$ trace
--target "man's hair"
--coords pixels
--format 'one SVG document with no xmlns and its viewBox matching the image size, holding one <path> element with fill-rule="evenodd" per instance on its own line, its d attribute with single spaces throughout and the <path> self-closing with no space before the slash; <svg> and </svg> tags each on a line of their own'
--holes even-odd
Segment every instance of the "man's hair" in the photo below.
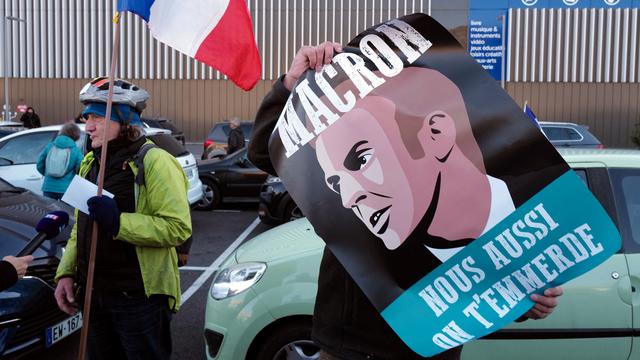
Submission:
<svg viewBox="0 0 640 360">
<path fill-rule="evenodd" d="M 138 139 L 143 135 L 143 131 L 141 127 L 127 124 L 121 124 L 120 133 L 119 132 L 119 137 L 129 139 L 127 140 L 134 141 Z"/>
<path fill-rule="evenodd" d="M 59 132 L 60 135 L 65 135 L 69 137 L 74 141 L 76 141 L 80 138 L 81 130 L 75 123 L 71 122 L 69 123 L 64 124 Z"/>
<path fill-rule="evenodd" d="M 238 126 L 240 125 L 240 119 L 238 117 L 234 117 L 230 119 L 230 123 L 235 125 Z"/>
<path fill-rule="evenodd" d="M 480 149 L 473 134 L 464 99 L 457 85 L 437 70 L 419 67 L 406 67 L 399 74 L 392 78 L 386 78 L 386 82 L 373 90 L 365 97 L 378 96 L 389 100 L 396 105 L 394 118 L 399 128 L 403 143 L 412 158 L 416 159 L 425 155 L 418 137 L 419 130 L 423 127 L 427 115 L 436 110 L 446 112 L 454 121 L 456 132 L 456 144 L 467 158 L 480 170 L 485 172 L 484 163 Z M 357 97 L 359 92 L 351 80 L 345 77 L 343 82 L 334 88 L 340 96 L 350 89 Z M 321 99 L 327 104 L 331 104 L 324 95 Z M 376 76 L 383 77 L 379 72 L 375 72 Z M 353 109 L 358 108 L 359 100 Z"/>
</svg>

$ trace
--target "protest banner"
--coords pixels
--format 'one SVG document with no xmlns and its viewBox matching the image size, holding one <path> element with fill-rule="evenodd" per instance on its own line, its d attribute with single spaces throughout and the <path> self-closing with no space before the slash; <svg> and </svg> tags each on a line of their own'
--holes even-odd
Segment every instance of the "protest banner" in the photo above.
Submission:
<svg viewBox="0 0 640 360">
<path fill-rule="evenodd" d="M 287 189 L 320 236 L 392 328 L 411 349 L 423 356 L 430 356 L 494 332 L 521 316 L 534 304 L 528 297 L 577 277 L 606 260 L 621 247 L 620 235 L 606 212 L 535 125 L 499 85 L 458 43 L 444 27 L 425 14 L 413 14 L 375 25 L 358 35 L 318 73 L 310 69 L 294 87 L 270 140 L 269 151 L 273 164 Z"/>
</svg>

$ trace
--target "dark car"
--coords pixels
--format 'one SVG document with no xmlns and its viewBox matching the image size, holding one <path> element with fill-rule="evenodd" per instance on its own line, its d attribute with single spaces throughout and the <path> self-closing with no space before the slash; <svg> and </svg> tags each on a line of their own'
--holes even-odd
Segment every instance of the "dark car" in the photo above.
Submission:
<svg viewBox="0 0 640 360">
<path fill-rule="evenodd" d="M 185 137 L 183 131 L 178 128 L 171 120 L 164 118 L 143 118 L 142 121 L 150 127 L 153 128 L 167 129 L 167 130 L 171 131 L 173 137 L 180 142 L 184 147 L 185 143 Z"/>
<path fill-rule="evenodd" d="M 81 314 L 71 317 L 59 310 L 54 297 L 54 280 L 55 272 L 62 254 L 62 248 L 69 236 L 72 223 L 60 234 L 51 240 L 47 240 L 33 253 L 34 259 L 28 270 L 27 275 L 10 288 L 0 292 L 0 358 L 27 357 L 39 349 L 50 346 L 78 329 L 81 325 Z M 35 226 L 42 217 L 52 211 L 61 210 L 73 215 L 73 211 L 61 202 L 36 195 L 24 189 L 15 187 L 0 178 L 0 258 L 9 255 L 15 255 L 36 235 Z"/>
<path fill-rule="evenodd" d="M 269 176 L 260 189 L 260 201 L 258 213 L 261 220 L 264 224 L 277 225 L 303 217 L 302 212 L 293 200 L 282 182 L 278 177 Z"/>
<path fill-rule="evenodd" d="M 588 127 L 579 124 L 562 122 L 539 122 L 542 131 L 552 144 L 557 147 L 572 147 L 595 148 L 603 148 L 603 145 L 593 134 L 589 132 Z"/>
<path fill-rule="evenodd" d="M 245 201 L 258 201 L 258 197 L 261 186 L 267 177 L 267 174 L 253 165 L 247 158 L 247 150 L 246 147 L 226 156 L 220 160 L 206 160 L 198 162 L 198 170 L 203 189 L 203 199 L 195 205 L 194 209 L 201 210 L 210 210 L 215 208 L 223 200 L 230 202 Z"/>
<path fill-rule="evenodd" d="M 222 122 L 214 125 L 204 142 L 203 147 L 202 161 L 204 160 L 223 157 L 226 153 L 227 149 L 228 137 L 230 130 L 230 122 Z M 253 122 L 241 122 L 240 125 L 245 137 L 245 143 L 248 143 L 253 129 Z"/>
</svg>

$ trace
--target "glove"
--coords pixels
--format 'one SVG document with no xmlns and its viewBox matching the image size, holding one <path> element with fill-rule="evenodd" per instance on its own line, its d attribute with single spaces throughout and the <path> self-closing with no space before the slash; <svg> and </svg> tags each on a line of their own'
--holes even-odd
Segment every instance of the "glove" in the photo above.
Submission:
<svg viewBox="0 0 640 360">
<path fill-rule="evenodd" d="M 119 219 L 120 213 L 115 200 L 107 196 L 103 195 L 99 197 L 95 196 L 90 198 L 87 202 L 89 210 L 89 215 L 90 219 L 98 223 L 101 231 L 105 231 L 109 234 L 114 237 L 118 234 L 120 224 Z"/>
</svg>

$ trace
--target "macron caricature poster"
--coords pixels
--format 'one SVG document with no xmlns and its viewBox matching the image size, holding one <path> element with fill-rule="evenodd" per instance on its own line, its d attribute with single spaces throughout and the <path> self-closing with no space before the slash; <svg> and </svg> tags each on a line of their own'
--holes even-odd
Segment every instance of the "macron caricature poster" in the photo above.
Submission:
<svg viewBox="0 0 640 360">
<path fill-rule="evenodd" d="M 566 282 L 603 262 L 621 247 L 620 236 L 604 209 L 520 108 L 440 24 L 425 14 L 413 14 L 373 26 L 356 37 L 321 72 L 307 71 L 294 88 L 269 143 L 271 158 L 287 189 L 320 236 L 392 328 L 411 349 L 422 356 L 430 356 L 494 332 L 518 318 L 532 306 L 529 295 Z"/>
</svg>

